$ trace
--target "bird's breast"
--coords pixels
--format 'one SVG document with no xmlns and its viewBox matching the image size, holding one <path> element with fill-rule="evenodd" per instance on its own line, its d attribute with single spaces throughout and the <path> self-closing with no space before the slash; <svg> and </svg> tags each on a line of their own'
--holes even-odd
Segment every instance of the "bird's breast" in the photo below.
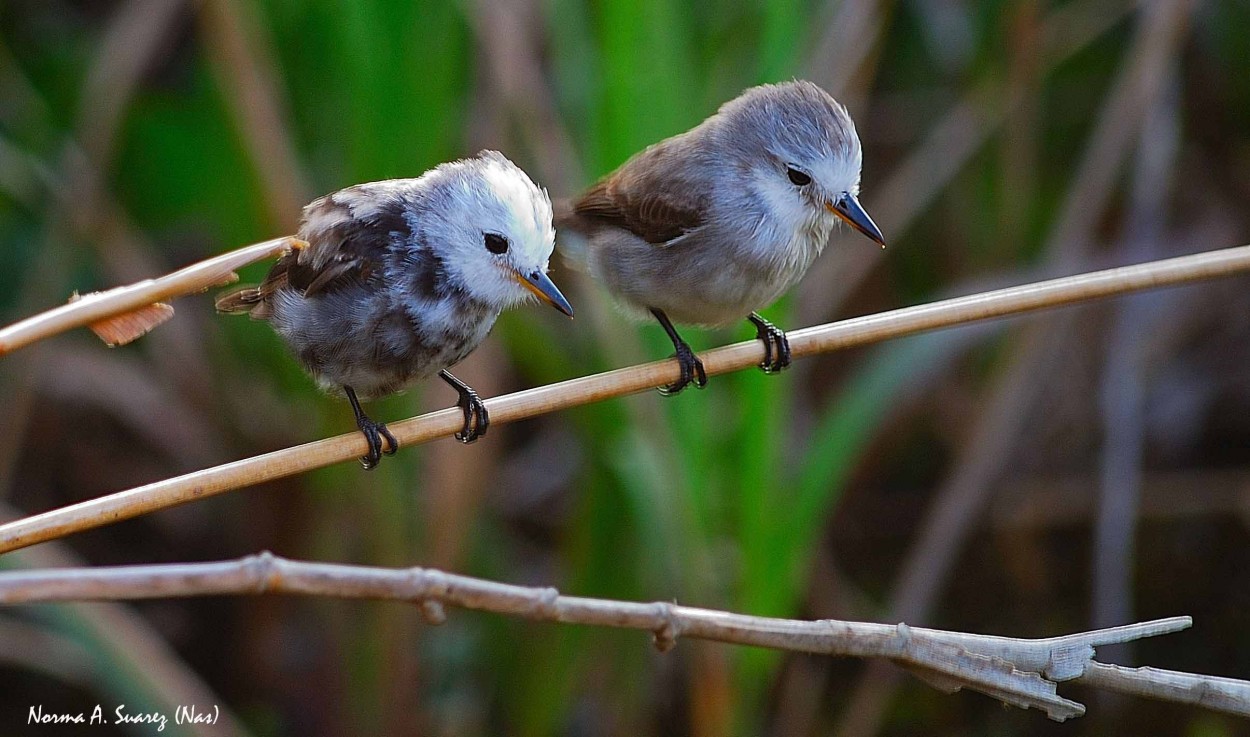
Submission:
<svg viewBox="0 0 1250 737">
<path fill-rule="evenodd" d="M 391 394 L 456 363 L 469 354 L 488 334 L 498 313 L 459 295 L 421 299 L 408 294 L 397 295 L 378 290 L 358 289 L 307 298 L 292 290 L 275 301 L 275 315 L 271 322 L 308 371 L 322 387 L 335 392 L 343 385 L 352 386 L 363 399 Z"/>
</svg>

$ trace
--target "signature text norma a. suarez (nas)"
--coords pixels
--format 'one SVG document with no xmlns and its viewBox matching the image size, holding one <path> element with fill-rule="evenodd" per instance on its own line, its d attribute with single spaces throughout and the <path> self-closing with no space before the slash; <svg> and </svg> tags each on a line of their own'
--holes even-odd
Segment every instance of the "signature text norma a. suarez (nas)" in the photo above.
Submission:
<svg viewBox="0 0 1250 737">
<path fill-rule="evenodd" d="M 156 731 L 164 731 L 170 720 L 167 714 L 159 711 L 143 712 L 128 712 L 125 704 L 118 705 L 111 714 L 106 713 L 102 705 L 97 704 L 91 712 L 57 712 L 45 711 L 41 705 L 34 705 L 29 708 L 27 724 L 149 724 L 154 726 Z M 172 721 L 176 724 L 216 724 L 220 716 L 220 709 L 218 705 L 203 709 L 195 705 L 180 705 L 175 709 Z"/>
</svg>

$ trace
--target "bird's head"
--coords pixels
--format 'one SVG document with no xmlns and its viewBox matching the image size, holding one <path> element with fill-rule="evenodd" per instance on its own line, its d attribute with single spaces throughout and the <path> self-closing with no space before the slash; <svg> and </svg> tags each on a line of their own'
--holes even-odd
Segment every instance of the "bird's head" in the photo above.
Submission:
<svg viewBox="0 0 1250 737">
<path fill-rule="evenodd" d="M 830 222 L 835 215 L 869 238 L 884 246 L 883 235 L 857 200 L 862 159 L 861 146 L 854 124 L 845 108 L 818 86 L 805 80 L 754 87 L 723 106 L 720 112 L 727 134 L 738 141 L 737 149 L 745 159 L 750 178 L 762 199 L 767 202 L 777 216 L 810 225 Z"/>
<path fill-rule="evenodd" d="M 460 288 L 476 299 L 499 309 L 515 306 L 535 296 L 572 318 L 573 309 L 546 273 L 554 245 L 554 231 L 551 202 L 545 190 L 539 188 L 526 173 L 497 151 L 487 150 L 474 157 L 442 165 L 443 185 L 439 189 L 446 206 L 443 226 L 451 231 L 444 241 L 449 252 L 444 262 Z"/>
</svg>

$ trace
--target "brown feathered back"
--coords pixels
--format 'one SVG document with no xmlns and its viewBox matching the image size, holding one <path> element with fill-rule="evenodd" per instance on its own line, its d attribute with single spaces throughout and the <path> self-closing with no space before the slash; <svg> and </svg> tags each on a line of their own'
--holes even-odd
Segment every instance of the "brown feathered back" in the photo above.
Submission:
<svg viewBox="0 0 1250 737">
<path fill-rule="evenodd" d="M 705 184 L 686 172 L 681 162 L 690 156 L 683 137 L 676 137 L 652 146 L 636 155 L 611 174 L 601 179 L 573 202 L 572 212 L 561 221 L 561 213 L 557 213 L 557 223 L 585 232 L 604 226 L 622 228 L 655 245 L 663 245 L 702 225 L 706 208 L 704 200 Z"/>
</svg>

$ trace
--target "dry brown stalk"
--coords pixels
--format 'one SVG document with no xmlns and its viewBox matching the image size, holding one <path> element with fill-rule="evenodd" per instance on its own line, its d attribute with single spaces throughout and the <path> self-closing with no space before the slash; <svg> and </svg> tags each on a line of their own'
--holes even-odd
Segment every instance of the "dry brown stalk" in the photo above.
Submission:
<svg viewBox="0 0 1250 737">
<path fill-rule="evenodd" d="M 1250 271 L 1250 245 L 1241 246 L 1066 277 L 900 309 L 797 330 L 789 333 L 793 356 L 803 357 L 970 322 L 1018 314 L 1147 289 L 1174 285 Z M 0 525 L 0 553 L 13 550 L 198 499 L 356 458 L 368 450 L 363 436 L 354 432 L 198 471 Z M 506 423 L 638 392 L 677 381 L 679 368 L 674 360 L 664 360 L 574 379 L 485 400 L 494 423 Z M 453 407 L 388 425 L 401 445 L 409 446 L 451 435 L 462 427 L 462 412 Z M 754 340 L 713 349 L 701 355 L 708 373 L 714 375 L 753 367 L 763 359 L 763 345 Z M 124 299 L 134 287 L 125 287 L 99 297 L 126 310 L 136 308 L 141 302 Z M 110 313 L 102 312 L 91 317 L 98 320 Z M 166 277 L 146 284 L 160 284 Z M 39 316 L 19 325 L 41 320 Z"/>
<path fill-rule="evenodd" d="M 256 262 L 273 258 L 303 242 L 293 238 L 283 237 L 255 244 L 205 260 L 164 276 L 100 292 L 83 295 L 65 305 L 36 315 L 0 330 L 0 356 L 30 344 L 74 328 L 85 326 L 148 307 L 167 299 L 203 291 L 212 287 L 232 282 L 236 279 L 235 270 Z"/>
</svg>

